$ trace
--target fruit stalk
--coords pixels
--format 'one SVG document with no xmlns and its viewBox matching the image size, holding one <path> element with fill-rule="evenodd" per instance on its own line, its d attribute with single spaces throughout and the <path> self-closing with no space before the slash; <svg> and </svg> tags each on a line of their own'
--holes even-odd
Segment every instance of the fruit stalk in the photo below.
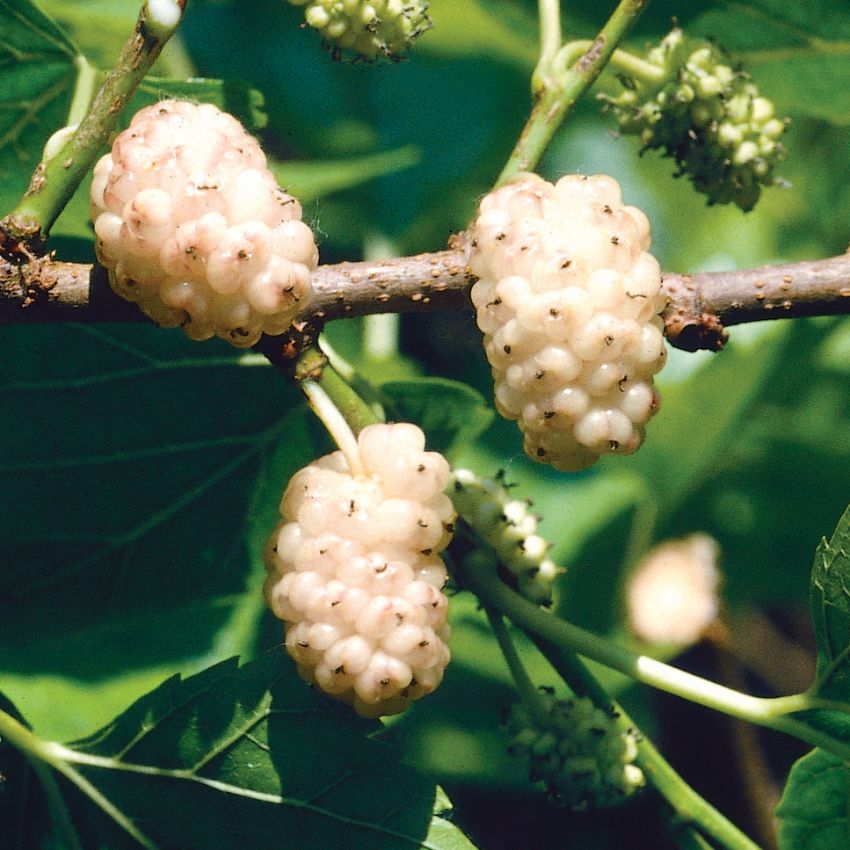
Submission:
<svg viewBox="0 0 850 850">
<path fill-rule="evenodd" d="M 565 117 L 585 91 L 592 85 L 608 62 L 615 49 L 630 31 L 646 4 L 647 0 L 622 0 L 589 48 L 574 65 L 556 79 L 546 69 L 538 68 L 535 78 L 545 83 L 545 88 L 536 92 L 537 100 L 515 147 L 496 182 L 497 187 L 509 182 L 517 173 L 534 170 Z"/>
</svg>

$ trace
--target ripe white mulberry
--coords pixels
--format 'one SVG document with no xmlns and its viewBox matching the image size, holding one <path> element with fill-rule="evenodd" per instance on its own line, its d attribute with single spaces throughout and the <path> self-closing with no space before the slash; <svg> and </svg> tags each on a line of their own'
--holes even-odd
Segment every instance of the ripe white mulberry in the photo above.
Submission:
<svg viewBox="0 0 850 850">
<path fill-rule="evenodd" d="M 449 480 L 449 466 L 441 454 L 424 451 L 425 436 L 415 424 L 368 425 L 360 433 L 356 443 L 365 474 L 352 475 L 341 451 L 322 457 L 293 476 L 281 500 L 282 519 L 268 543 L 266 597 L 274 614 L 285 622 L 286 646 L 303 678 L 354 707 L 360 715 L 371 717 L 397 713 L 438 686 L 450 657 L 448 646 L 447 598 L 441 591 L 448 575 L 439 554 L 451 539 L 455 514 L 451 501 L 443 492 Z"/>
<path fill-rule="evenodd" d="M 560 570 L 547 555 L 551 545 L 537 533 L 538 518 L 531 512 L 530 502 L 514 498 L 499 476 L 496 480 L 478 476 L 468 469 L 455 469 L 452 474 L 451 497 L 460 515 L 482 540 L 492 548 L 503 566 L 514 575 L 519 593 L 536 604 L 551 605 L 553 583 Z"/>
<path fill-rule="evenodd" d="M 97 259 L 108 269 L 111 286 L 118 295 L 136 303 L 148 317 L 163 327 L 181 326 L 189 337 L 202 340 L 216 335 L 241 348 L 252 346 L 263 333 L 281 334 L 289 327 L 295 314 L 308 303 L 311 293 L 311 276 L 319 257 L 311 229 L 301 221 L 301 204 L 277 186 L 260 146 L 233 117 L 212 105 L 169 100 L 141 109 L 96 166 L 91 191 L 91 216 L 95 226 Z"/>
<path fill-rule="evenodd" d="M 428 3 L 421 0 L 288 0 L 292 5 L 305 6 L 305 22 L 320 32 L 323 37 L 341 49 L 351 49 L 369 62 L 383 56 L 396 62 L 413 40 L 430 28 L 432 23 L 427 13 Z"/>
<path fill-rule="evenodd" d="M 553 801 L 575 810 L 593 809 L 613 805 L 623 801 L 646 783 L 643 771 L 633 763 L 637 755 L 637 740 L 634 732 L 621 730 L 616 715 L 607 715 L 585 697 L 558 701 L 550 690 L 541 687 L 539 697 L 546 716 L 543 721 L 535 720 L 527 705 L 520 703 L 511 706 L 505 725 L 514 738 L 508 752 L 526 755 L 529 760 L 531 781 L 542 782 Z"/>
<path fill-rule="evenodd" d="M 568 472 L 589 467 L 601 454 L 634 452 L 644 440 L 644 425 L 660 405 L 652 380 L 666 359 L 661 312 L 665 304 L 659 264 L 649 252 L 650 228 L 646 216 L 637 208 L 623 205 L 618 183 L 610 177 L 569 175 L 552 184 L 533 174 L 520 174 L 516 181 L 493 191 L 483 199 L 471 232 L 470 270 L 478 277 L 471 294 L 495 383 L 495 406 L 504 417 L 518 421 L 528 457 Z"/>
<path fill-rule="evenodd" d="M 658 81 L 628 78 L 623 91 L 615 98 L 604 98 L 613 109 L 622 131 L 639 137 L 644 149 L 661 149 L 676 160 L 683 173 L 687 173 L 697 190 L 707 195 L 709 203 L 734 203 L 745 211 L 751 210 L 759 198 L 761 187 L 775 185 L 774 168 L 786 155 L 780 140 L 788 122 L 776 117 L 773 103 L 762 95 L 746 73 L 730 66 L 719 48 L 710 42 L 686 38 L 677 27 L 647 54 L 646 61 L 660 72 Z"/>
<path fill-rule="evenodd" d="M 651 643 L 685 647 L 695 643 L 720 616 L 720 588 L 722 576 L 718 564 L 721 552 L 716 540 L 705 533 L 696 533 L 677 540 L 669 540 L 650 549 L 635 567 L 628 579 L 625 596 L 626 607 L 630 629 L 638 639 Z"/>
</svg>

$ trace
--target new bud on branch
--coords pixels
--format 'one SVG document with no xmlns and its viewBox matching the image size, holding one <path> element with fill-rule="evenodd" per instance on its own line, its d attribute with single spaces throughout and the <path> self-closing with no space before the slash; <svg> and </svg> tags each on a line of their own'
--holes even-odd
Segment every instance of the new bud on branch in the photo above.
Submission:
<svg viewBox="0 0 850 850">
<path fill-rule="evenodd" d="M 427 13 L 428 3 L 421 0 L 288 0 L 292 5 L 305 6 L 305 20 L 308 25 L 316 29 L 336 50 L 351 49 L 363 60 L 370 61 L 383 57 L 397 62 L 415 39 L 430 28 L 432 23 Z"/>
</svg>

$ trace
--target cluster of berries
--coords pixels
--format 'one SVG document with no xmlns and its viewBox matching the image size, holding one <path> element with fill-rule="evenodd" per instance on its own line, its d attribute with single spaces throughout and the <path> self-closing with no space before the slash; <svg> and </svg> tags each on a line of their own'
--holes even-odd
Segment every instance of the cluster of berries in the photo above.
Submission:
<svg viewBox="0 0 850 850">
<path fill-rule="evenodd" d="M 495 480 L 479 476 L 467 469 L 454 469 L 452 475 L 450 490 L 453 502 L 459 514 L 481 540 L 492 548 L 500 563 L 511 573 L 520 594 L 536 604 L 551 606 L 553 583 L 560 570 L 547 555 L 551 545 L 537 533 L 538 517 L 532 513 L 530 501 L 514 498 L 499 476 Z"/>
<path fill-rule="evenodd" d="M 311 297 L 311 274 L 318 262 L 318 252 L 311 229 L 301 221 L 301 204 L 277 186 L 260 146 L 233 117 L 212 105 L 170 100 L 140 110 L 95 167 L 90 199 L 99 262 L 109 270 L 111 287 L 121 296 L 136 303 L 147 316 L 162 327 L 181 327 L 192 339 L 206 339 L 216 335 L 241 348 L 255 344 L 263 333 L 282 334 Z"/>
<path fill-rule="evenodd" d="M 415 39 L 430 28 L 432 23 L 427 13 L 428 3 L 421 0 L 288 0 L 292 5 L 305 6 L 305 19 L 307 24 L 319 31 L 322 36 L 338 50 L 347 49 L 354 51 L 363 59 L 370 62 L 383 56 L 396 62 Z"/>
<path fill-rule="evenodd" d="M 531 782 L 543 782 L 551 798 L 556 802 L 574 810 L 581 810 L 604 807 L 621 802 L 645 784 L 644 772 L 633 762 L 637 754 L 637 743 L 634 733 L 623 733 L 616 718 L 605 714 L 586 697 L 558 701 L 550 690 L 541 688 L 540 697 L 546 713 L 545 723 L 536 722 L 524 703 L 512 705 L 506 720 L 507 729 L 514 737 L 508 751 L 528 756 Z"/>
<path fill-rule="evenodd" d="M 495 382 L 495 405 L 502 415 L 519 423 L 527 456 L 568 472 L 590 467 L 601 454 L 634 452 L 643 442 L 645 424 L 658 408 L 660 400 L 651 380 L 665 362 L 660 266 L 649 252 L 650 228 L 646 216 L 635 207 L 623 205 L 619 185 L 612 177 L 569 175 L 552 184 L 530 173 L 484 197 L 471 231 L 470 268 L 478 278 L 471 293 Z"/>
<path fill-rule="evenodd" d="M 786 151 L 779 141 L 786 128 L 786 122 L 776 117 L 773 103 L 762 95 L 746 73 L 730 66 L 721 51 L 712 43 L 687 38 L 677 27 L 647 54 L 646 61 L 658 71 L 657 80 L 624 78 L 624 91 L 614 98 L 606 98 L 614 112 L 622 132 L 639 137 L 644 149 L 659 149 L 676 160 L 681 172 L 688 174 L 698 191 L 706 194 L 710 203 L 734 203 L 747 212 L 758 200 L 762 186 L 775 185 L 774 168 L 784 157 Z"/>
<path fill-rule="evenodd" d="M 444 491 L 449 479 L 449 466 L 441 454 L 424 451 L 425 437 L 415 424 L 369 425 L 361 431 L 356 442 L 364 473 L 352 474 L 345 456 L 338 451 L 315 461 L 292 477 L 281 501 L 281 521 L 271 537 L 266 555 L 266 596 L 273 613 L 285 622 L 286 647 L 303 677 L 335 697 L 351 704 L 360 715 L 372 717 L 397 713 L 438 686 L 449 659 L 446 596 L 441 592 L 448 575 L 439 554 L 451 540 L 455 511 Z"/>
</svg>

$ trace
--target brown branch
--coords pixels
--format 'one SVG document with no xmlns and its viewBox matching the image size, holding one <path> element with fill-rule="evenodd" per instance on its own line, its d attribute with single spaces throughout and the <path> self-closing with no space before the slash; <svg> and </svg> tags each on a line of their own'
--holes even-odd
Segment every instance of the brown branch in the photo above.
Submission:
<svg viewBox="0 0 850 850">
<path fill-rule="evenodd" d="M 663 275 L 663 287 L 670 301 L 664 312 L 667 336 L 672 345 L 685 350 L 720 350 L 726 338 L 725 326 L 770 319 L 850 313 L 850 253 L 826 259 L 770 266 L 750 270 Z M 445 251 L 374 262 L 351 262 L 320 266 L 313 278 L 314 297 L 301 319 L 308 325 L 318 325 L 333 319 L 376 313 L 399 313 L 443 309 L 459 310 L 469 306 L 469 290 L 474 280 L 461 247 Z M 105 271 L 97 266 L 66 263 L 42 257 L 22 266 L 0 259 L 0 324 L 61 322 L 144 321 L 136 308 L 111 292 Z"/>
<path fill-rule="evenodd" d="M 726 340 L 725 326 L 772 319 L 845 314 L 850 312 L 850 253 L 826 259 L 768 266 L 748 270 L 691 274 L 664 273 L 663 286 L 670 302 L 664 312 L 667 336 L 671 343 L 685 350 L 720 349 Z"/>
</svg>

